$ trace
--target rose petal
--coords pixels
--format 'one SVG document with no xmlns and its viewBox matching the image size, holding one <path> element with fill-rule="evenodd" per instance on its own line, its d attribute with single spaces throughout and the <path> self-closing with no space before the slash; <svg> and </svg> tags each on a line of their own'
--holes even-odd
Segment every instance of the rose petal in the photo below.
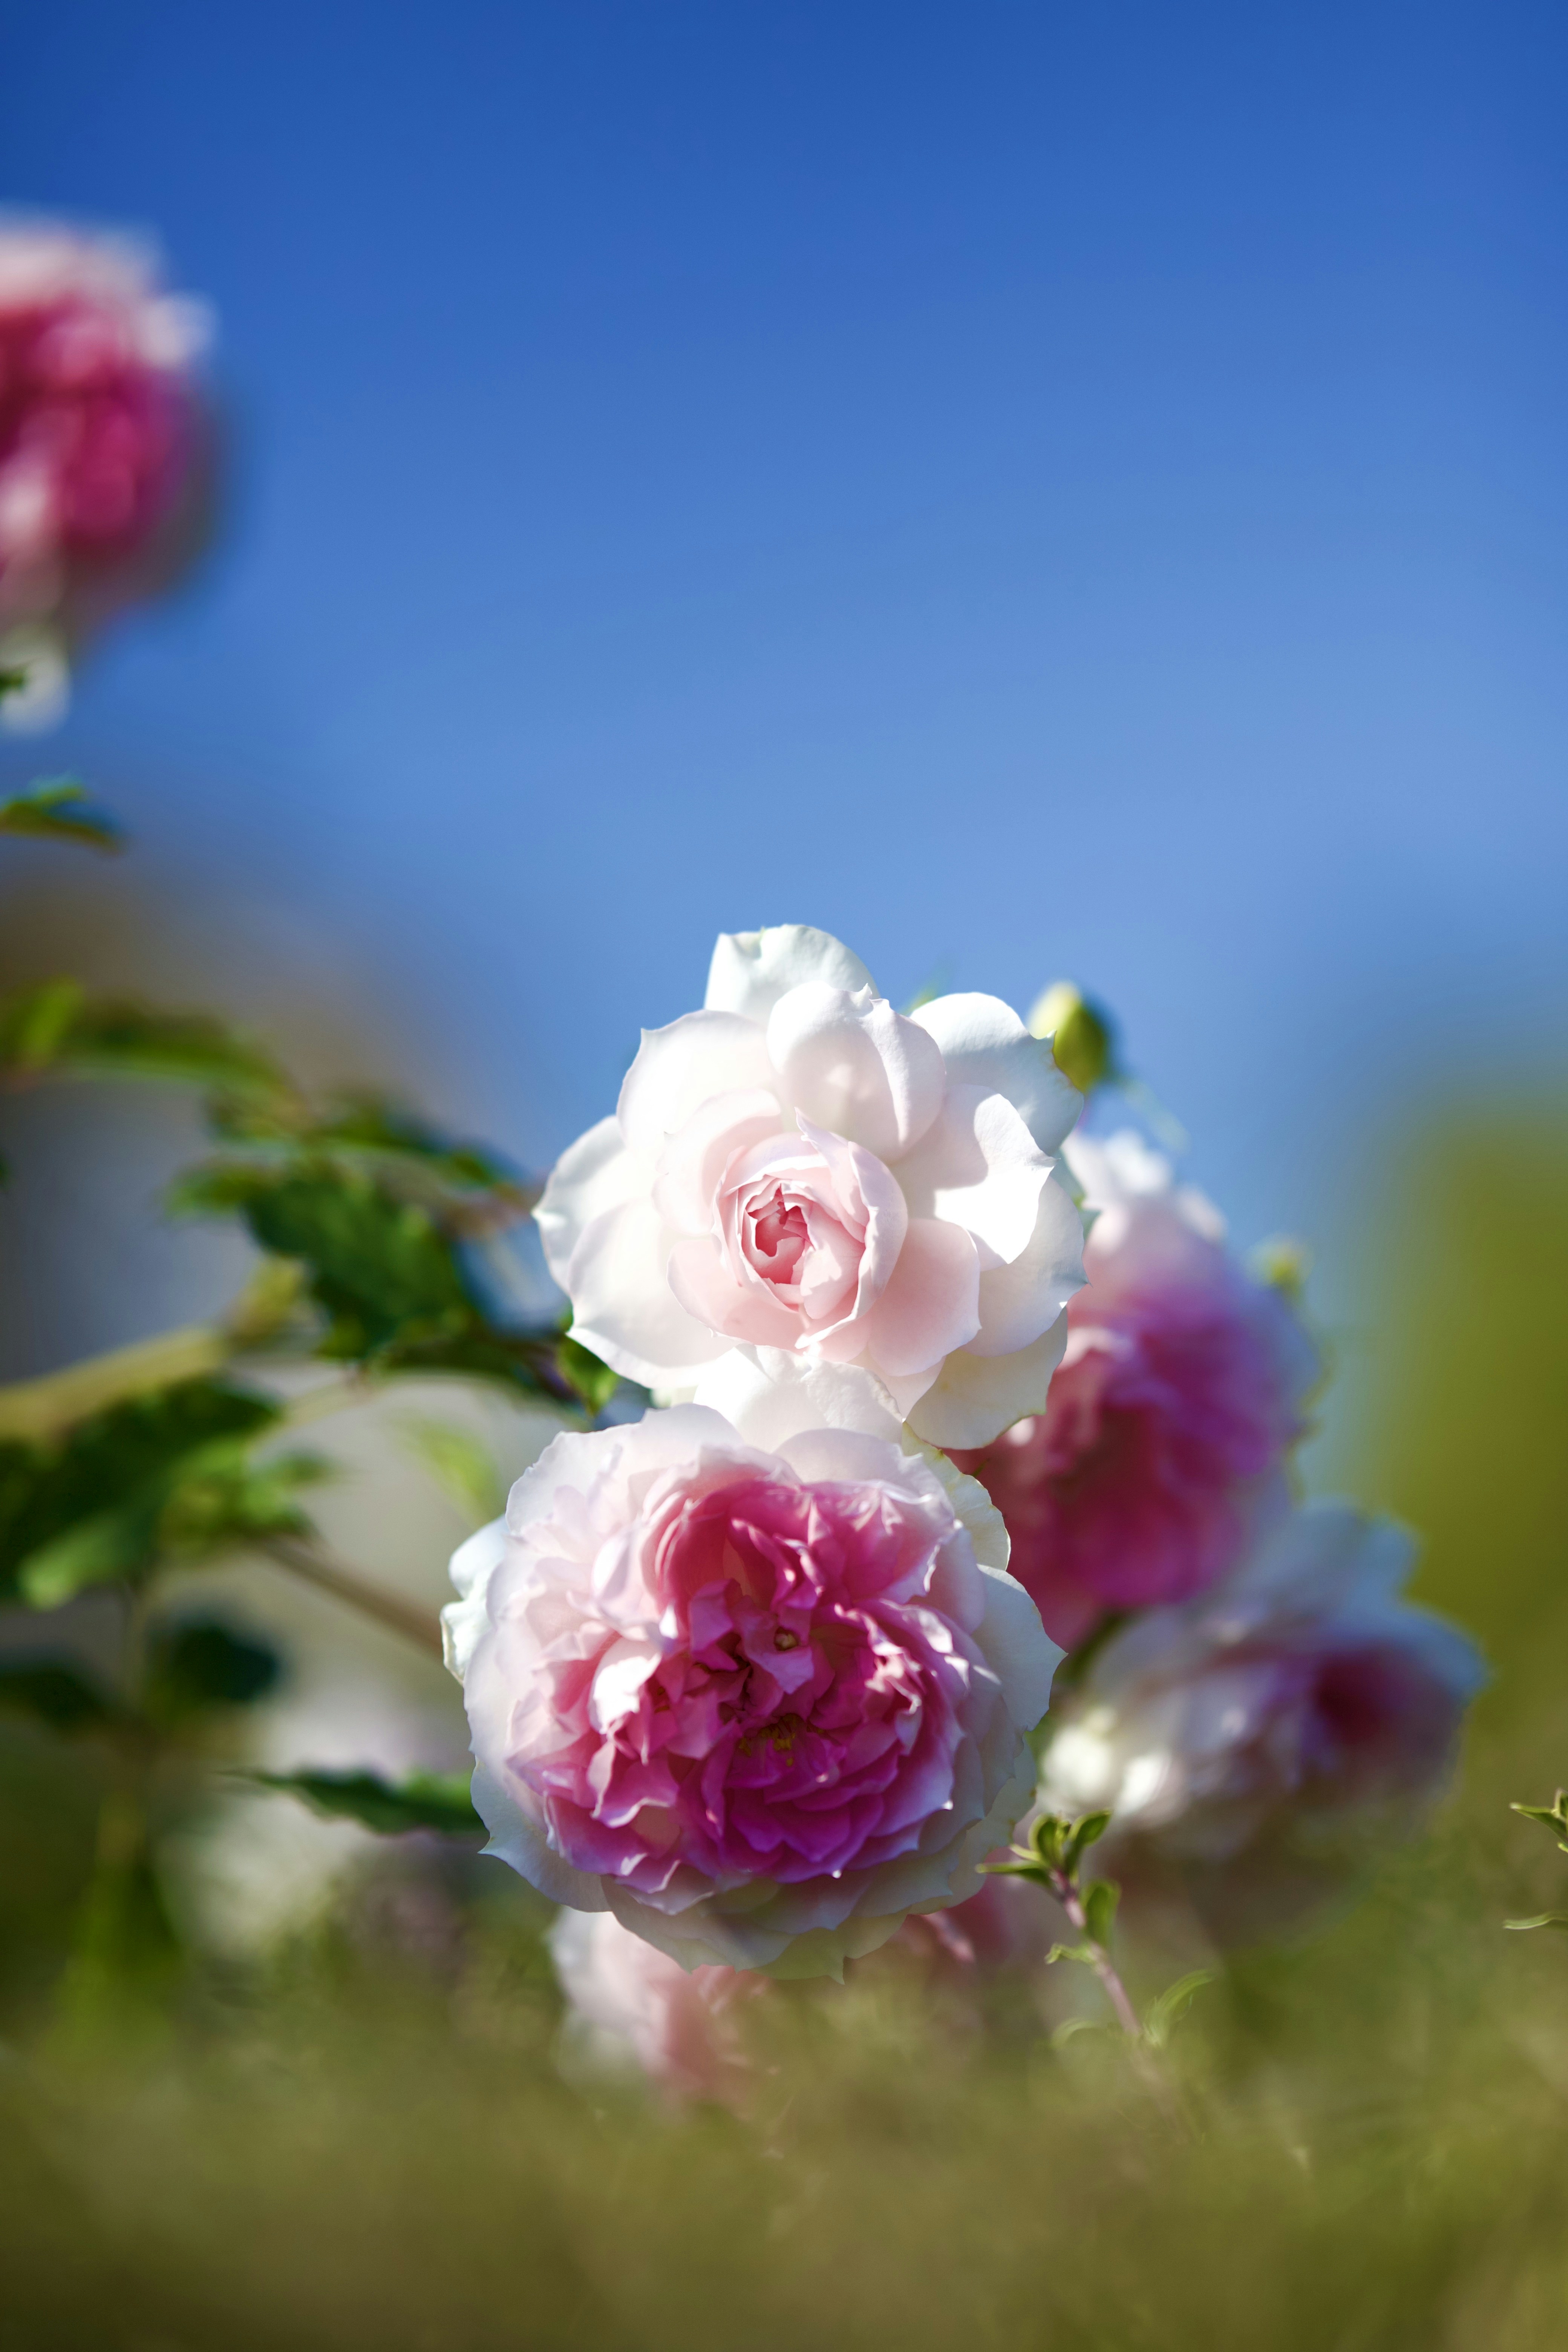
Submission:
<svg viewBox="0 0 1568 2352">
<path fill-rule="evenodd" d="M 659 1387 L 679 1386 L 679 1377 L 722 1351 L 711 1333 L 687 1313 L 671 1287 L 667 1268 L 672 1240 L 650 1202 L 635 1202 L 595 1219 L 578 1239 L 563 1285 L 575 1306 L 572 1334 L 626 1378 Z"/>
<path fill-rule="evenodd" d="M 713 1096 L 771 1088 L 772 1076 L 764 1033 L 759 1025 L 728 1013 L 706 1011 L 684 1015 L 664 1028 L 642 1032 L 642 1043 L 622 1087 L 616 1111 L 623 1135 L 631 1149 L 658 1150 Z"/>
<path fill-rule="evenodd" d="M 942 1051 L 950 1084 L 976 1084 L 1004 1095 L 1018 1109 L 1040 1150 L 1057 1151 L 1081 1112 L 1083 1098 L 1057 1067 L 1048 1042 L 1033 1038 L 1017 1014 L 999 999 L 981 993 L 964 992 L 940 997 L 919 1008 L 910 1017 L 931 1035 Z"/>
<path fill-rule="evenodd" d="M 779 1452 L 800 1432 L 840 1429 L 897 1444 L 901 1436 L 901 1420 L 881 1382 L 859 1367 L 829 1363 L 812 1364 L 791 1352 L 738 1347 L 704 1370 L 698 1382 L 697 1402 L 721 1413 L 751 1445 Z"/>
<path fill-rule="evenodd" d="M 981 1274 L 979 1288 L 980 1328 L 970 1349 L 976 1356 L 1004 1357 L 1033 1343 L 1084 1286 L 1082 1223 L 1075 1205 L 1059 1180 L 1053 1176 L 1043 1184 L 1038 1198 L 1035 1227 L 1026 1247 L 1011 1264 L 988 1268 Z"/>
<path fill-rule="evenodd" d="M 813 982 L 794 989 L 775 1004 L 766 1030 L 769 1056 L 795 1107 L 805 1118 L 865 1147 L 886 1161 L 899 1159 L 925 1132 L 942 1108 L 945 1081 L 941 1053 L 926 1034 L 867 989 L 855 993 Z"/>
<path fill-rule="evenodd" d="M 987 1445 L 1017 1418 L 1044 1411 L 1051 1377 L 1066 1346 L 1068 1328 L 1065 1314 L 1030 1347 L 1005 1356 L 978 1357 L 966 1348 L 948 1355 L 936 1379 L 908 1415 L 913 1433 L 943 1449 Z"/>
<path fill-rule="evenodd" d="M 652 1197 L 660 1214 L 674 1230 L 689 1234 L 710 1233 L 713 1226 L 715 1197 L 728 1164 L 734 1157 L 773 1135 L 780 1135 L 784 1115 L 775 1094 L 763 1090 L 717 1095 L 701 1106 L 678 1132 L 668 1139 L 659 1157 Z"/>
<path fill-rule="evenodd" d="M 552 1170 L 534 1213 L 547 1265 L 557 1282 L 565 1289 L 572 1254 L 584 1228 L 595 1218 L 637 1196 L 645 1179 L 627 1150 L 617 1119 L 612 1116 L 598 1122 L 563 1152 Z"/>
<path fill-rule="evenodd" d="M 720 936 L 713 951 L 705 999 L 706 1008 L 733 1013 L 764 1025 L 778 999 L 797 986 L 813 982 L 852 992 L 872 986 L 870 975 L 857 956 L 831 935 L 808 926 L 784 925 L 749 933 Z"/>
<path fill-rule="evenodd" d="M 758 1282 L 743 1286 L 736 1281 L 720 1242 L 710 1235 L 679 1239 L 669 1255 L 668 1286 L 689 1317 L 710 1331 L 750 1346 L 787 1349 L 795 1345 L 801 1332 L 796 1313 L 773 1297 L 767 1285 Z"/>
<path fill-rule="evenodd" d="M 940 1114 L 914 1150 L 898 1163 L 898 1179 L 913 1216 L 934 1216 L 965 1228 L 994 1254 L 989 1263 L 1018 1260 L 1035 1233 L 1040 1195 L 1053 1163 L 1040 1151 L 1017 1109 L 1001 1094 L 967 1084 L 950 1087 Z"/>
<path fill-rule="evenodd" d="M 874 1307 L 860 1326 L 869 1360 L 891 1373 L 911 1372 L 938 1361 L 973 1336 L 979 1326 L 978 1289 L 981 1270 L 975 1243 L 962 1228 L 930 1218 L 911 1219 L 896 1265 Z"/>
</svg>

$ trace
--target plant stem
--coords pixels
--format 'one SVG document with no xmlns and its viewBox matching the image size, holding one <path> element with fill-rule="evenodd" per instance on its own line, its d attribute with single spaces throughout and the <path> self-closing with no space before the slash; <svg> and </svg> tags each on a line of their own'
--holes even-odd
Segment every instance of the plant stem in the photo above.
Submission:
<svg viewBox="0 0 1568 2352">
<path fill-rule="evenodd" d="M 442 1630 L 438 1615 L 418 1604 L 389 1591 L 315 1545 L 282 1535 L 271 1538 L 261 1548 L 267 1555 L 295 1576 L 438 1656 L 443 1654 Z"/>
<path fill-rule="evenodd" d="M 1087 1914 L 1077 1886 L 1064 1871 L 1052 1870 L 1052 1890 L 1075 1930 L 1079 1933 L 1093 1957 L 1091 1964 L 1123 2032 L 1141 2045 L 1145 2039 L 1139 2015 L 1105 1947 L 1089 1931 Z"/>
</svg>

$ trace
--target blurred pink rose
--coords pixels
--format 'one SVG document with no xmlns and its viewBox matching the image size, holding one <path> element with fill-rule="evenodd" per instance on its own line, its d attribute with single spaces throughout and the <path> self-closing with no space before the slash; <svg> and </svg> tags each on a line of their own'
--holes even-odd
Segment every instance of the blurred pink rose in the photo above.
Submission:
<svg viewBox="0 0 1568 2352">
<path fill-rule="evenodd" d="M 87 236 L 50 222 L 0 218 L 0 624 L 50 622 L 72 637 L 121 602 L 148 592 L 172 562 L 205 450 L 206 427 L 192 367 L 207 336 L 204 312 L 162 289 L 147 255 L 125 240 Z"/>
<path fill-rule="evenodd" d="M 610 2067 L 635 2065 L 650 2081 L 677 2096 L 742 2105 L 756 2074 L 744 2031 L 745 2011 L 758 1999 L 773 1995 L 773 1979 L 760 1972 L 706 1965 L 689 1969 L 621 1925 L 613 1913 L 564 1910 L 551 1928 L 550 1944 L 568 2008 L 571 2037 L 582 2055 Z M 992 1878 L 973 1895 L 949 1910 L 909 1916 L 879 1953 L 850 1965 L 856 1979 L 889 1963 L 915 1970 L 918 1983 L 945 1997 L 944 2015 L 972 2028 L 980 2021 L 975 2000 L 984 1976 L 997 1968 L 1037 1961 L 1045 1934 L 1034 1890 L 1011 1880 Z"/>
<path fill-rule="evenodd" d="M 626 1376 L 665 1392 L 701 1391 L 702 1374 L 738 1346 L 773 1361 L 862 1365 L 882 1381 L 918 1435 L 938 1444 L 981 1444 L 1044 1401 L 1067 1334 L 1061 1310 L 1082 1280 L 1082 1229 L 1052 1157 L 1080 1106 L 1049 1052 L 999 1000 L 975 994 L 942 997 L 905 1018 L 877 992 L 859 960 L 829 935 L 799 925 L 720 938 L 703 1009 L 645 1034 L 612 1118 L 603 1120 L 561 1158 L 536 1213 L 551 1269 L 573 1302 L 575 1336 Z"/>
<path fill-rule="evenodd" d="M 1337 1504 L 1314 1504 L 1288 1514 L 1226 1585 L 1182 1606 L 1147 1612 L 1113 1636 L 1053 1711 L 1039 1792 L 1044 1807 L 1067 1815 L 1110 1809 L 1114 1820 L 1100 1854 L 1113 1876 L 1177 1880 L 1214 1931 L 1231 1936 L 1287 1923 L 1368 1839 L 1407 1829 L 1439 1792 L 1450 1766 L 1465 1706 L 1483 1678 L 1476 1649 L 1459 1630 L 1402 1598 L 1414 1549 L 1404 1530 Z"/>
<path fill-rule="evenodd" d="M 1279 1293 L 1248 1278 L 1225 1247 L 1223 1223 L 1201 1195 L 1173 1187 L 1169 1164 L 1128 1132 L 1101 1142 L 1075 1136 L 1066 1152 L 1096 1216 L 1084 1254 L 1088 1286 L 1069 1302 L 1068 1346 L 1043 1412 L 1017 1423 L 991 1446 L 953 1455 L 993 1495 L 1010 1529 L 1013 1571 L 1034 1596 L 1052 1637 L 1071 1649 L 1108 1613 L 1180 1601 L 1212 1585 L 1233 1563 L 1265 1507 L 1284 1502 L 1280 1466 L 1303 1429 L 1302 1404 L 1318 1374 L 1318 1360 L 1296 1316 Z"/>
<path fill-rule="evenodd" d="M 867 1376 L 827 1368 L 784 1385 L 759 1384 L 753 1414 L 736 1407 L 770 1452 L 706 1406 L 652 1412 L 637 1425 L 558 1438 L 511 1491 L 507 1517 L 466 1544 L 451 1569 L 461 1599 L 446 1611 L 451 1661 L 463 1680 L 476 1760 L 474 1796 L 498 1853 L 553 1900 L 616 1916 L 689 1968 L 708 1961 L 794 1975 L 837 1973 L 845 1958 L 877 1948 L 911 1909 L 939 1907 L 978 1889 L 976 1868 L 1030 1797 L 1034 1770 L 1026 1736 L 1044 1713 L 1057 1655 L 1028 1598 L 1005 1572 L 1005 1532 L 981 1489 L 949 1466 L 901 1452 L 896 1418 Z"/>
<path fill-rule="evenodd" d="M 560 1912 L 550 1936 L 551 1947 L 575 2032 L 592 2058 L 616 2064 L 631 2061 L 647 2077 L 678 2096 L 736 2104 L 745 2092 L 750 2072 L 737 2012 L 772 1987 L 766 1976 L 721 1966 L 699 1966 L 692 1970 L 625 1927 L 612 1912 Z"/>
</svg>

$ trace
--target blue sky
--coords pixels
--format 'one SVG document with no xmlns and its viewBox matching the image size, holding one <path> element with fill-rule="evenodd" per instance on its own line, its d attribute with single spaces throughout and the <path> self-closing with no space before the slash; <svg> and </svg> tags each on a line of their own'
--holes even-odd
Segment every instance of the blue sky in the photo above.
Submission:
<svg viewBox="0 0 1568 2352">
<path fill-rule="evenodd" d="M 8 201 L 153 226 L 183 282 L 215 301 L 239 457 L 231 538 L 196 593 L 126 628 L 89 677 L 48 759 L 86 772 L 132 821 L 149 875 L 192 877 L 280 963 L 321 936 L 408 1036 L 408 1063 L 442 1103 L 540 1165 L 609 1103 L 636 1032 L 691 1006 L 716 929 L 807 919 L 847 936 L 897 997 L 933 972 L 1023 1002 L 1068 971 L 1121 1008 L 1134 1058 L 1194 1134 L 1193 1166 L 1247 1237 L 1342 1218 L 1375 1123 L 1434 1086 L 1562 1072 L 1568 998 L 1566 20 L 1554 0 L 1468 5 L 185 5 L 57 0 L 9 15 L 0 90 L 0 167 Z"/>
</svg>

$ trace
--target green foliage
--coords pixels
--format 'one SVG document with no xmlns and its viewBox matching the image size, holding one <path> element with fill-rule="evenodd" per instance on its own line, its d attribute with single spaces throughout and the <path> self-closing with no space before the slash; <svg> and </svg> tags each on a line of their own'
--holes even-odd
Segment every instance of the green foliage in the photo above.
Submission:
<svg viewBox="0 0 1568 2352">
<path fill-rule="evenodd" d="M 468 1774 L 444 1775 L 416 1771 L 395 1784 L 368 1771 L 305 1770 L 288 1774 L 258 1773 L 247 1776 L 260 1785 L 298 1797 L 324 1817 L 352 1820 L 377 1833 L 390 1835 L 422 1830 L 455 1835 L 483 1833 L 485 1825 L 472 1805 Z"/>
<path fill-rule="evenodd" d="M 1103 1948 L 1109 1947 L 1120 1897 L 1120 1888 L 1110 1881 L 1098 1880 L 1090 1883 L 1081 1893 L 1089 1939 Z"/>
<path fill-rule="evenodd" d="M 36 1606 L 54 1606 L 90 1583 L 141 1575 L 155 1564 L 167 1534 L 189 1555 L 242 1532 L 254 1495 L 247 1455 L 247 1444 L 277 1423 L 280 1410 L 274 1402 L 215 1378 L 199 1378 L 122 1401 L 81 1421 L 52 1442 L 0 1442 L 0 1594 L 22 1597 Z M 258 1475 L 264 1496 L 278 1468 Z"/>
<path fill-rule="evenodd" d="M 285 1083 L 273 1059 L 252 1040 L 221 1022 L 203 1015 L 159 1013 L 128 1000 L 94 997 L 75 979 L 58 978 L 29 985 L 0 1000 L 0 1071 L 34 1078 L 48 1075 L 174 1082 L 239 1098 L 268 1094 Z"/>
<path fill-rule="evenodd" d="M 586 1351 L 552 1331 L 515 1331 L 495 1322 L 470 1284 L 462 1257 L 465 1241 L 484 1219 L 517 1213 L 507 1188 L 452 1191 L 455 1179 L 491 1170 L 478 1155 L 440 1147 L 427 1131 L 409 1124 L 401 1158 L 387 1140 L 398 1131 L 389 1114 L 372 1119 L 367 1110 L 357 1132 L 375 1139 L 348 1144 L 341 1127 L 314 1130 L 265 1157 L 217 1161 L 193 1172 L 175 1188 L 172 1203 L 180 1213 L 237 1214 L 259 1248 L 301 1267 L 304 1288 L 324 1319 L 317 1353 L 377 1372 L 451 1373 L 500 1384 L 515 1393 L 589 1403 L 591 1411 L 615 1388 L 615 1379 Z"/>
<path fill-rule="evenodd" d="M 0 1661 L 0 1711 L 31 1717 L 60 1733 L 73 1734 L 104 1728 L 118 1719 L 121 1710 L 76 1668 L 58 1662 Z"/>
<path fill-rule="evenodd" d="M 500 1516 L 505 1504 L 505 1490 L 488 1448 L 469 1433 L 442 1421 L 418 1420 L 406 1424 L 410 1437 L 440 1485 L 474 1526 L 480 1526 Z"/>
<path fill-rule="evenodd" d="M 607 1404 L 620 1384 L 618 1374 L 568 1334 L 559 1339 L 554 1348 L 554 1362 L 558 1371 L 592 1415 L 596 1416 Z"/>
<path fill-rule="evenodd" d="M 110 816 L 89 806 L 84 787 L 75 779 L 66 777 L 38 782 L 23 793 L 0 801 L 0 833 L 73 842 L 112 852 L 123 846 L 121 831 Z M 0 694 L 7 690 L 6 682 L 25 679 L 25 672 L 0 672 Z"/>
<path fill-rule="evenodd" d="M 159 1626 L 150 1643 L 142 1705 L 149 1718 L 165 1727 L 183 1726 L 213 1711 L 253 1705 L 275 1689 L 282 1672 L 280 1660 L 270 1647 L 237 1633 L 220 1621 L 196 1619 Z"/>
</svg>

